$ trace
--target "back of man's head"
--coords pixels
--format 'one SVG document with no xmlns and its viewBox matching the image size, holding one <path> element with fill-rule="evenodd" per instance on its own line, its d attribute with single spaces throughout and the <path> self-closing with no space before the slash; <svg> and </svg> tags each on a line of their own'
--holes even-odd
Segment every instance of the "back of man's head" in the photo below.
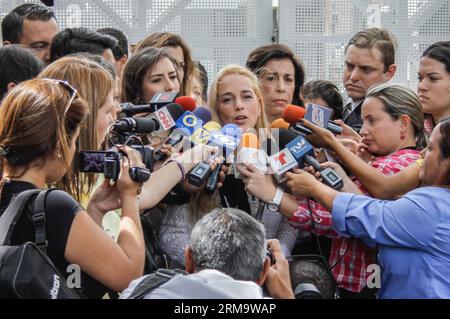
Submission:
<svg viewBox="0 0 450 319">
<path fill-rule="evenodd" d="M 197 271 L 204 269 L 214 269 L 222 272 L 230 276 L 236 280 L 253 281 L 258 281 L 263 270 L 266 254 L 266 242 L 264 226 L 242 210 L 227 208 L 214 209 L 211 213 L 206 215 L 195 224 L 191 234 L 189 247 L 192 253 L 193 261 Z"/>
<path fill-rule="evenodd" d="M 381 52 L 382 60 L 384 64 L 385 68 L 385 73 L 389 66 L 395 63 L 395 53 L 397 46 L 397 41 L 395 37 L 388 31 L 384 29 L 374 28 L 370 28 L 361 31 L 355 34 L 350 40 L 345 49 L 346 53 L 348 48 L 351 44 L 360 49 L 370 49 L 376 48 Z"/>
<path fill-rule="evenodd" d="M 8 85 L 15 85 L 23 81 L 31 79 L 37 76 L 43 68 L 43 66 L 40 60 L 27 50 L 14 45 L 8 46 L 0 47 L 0 100 L 2 100 L 4 95 L 8 92 Z"/>
<path fill-rule="evenodd" d="M 120 30 L 113 28 L 103 28 L 96 31 L 99 33 L 108 35 L 114 38 L 118 41 L 116 46 L 112 49 L 113 54 L 116 61 L 120 59 L 124 56 L 129 55 L 128 48 L 128 41 L 126 35 Z"/>
<path fill-rule="evenodd" d="M 117 40 L 114 38 L 108 35 L 98 33 L 89 29 L 80 27 L 81 28 L 68 28 L 61 31 L 55 36 L 51 44 L 50 59 L 52 62 L 64 56 L 79 52 L 85 52 L 102 55 L 106 49 L 112 49 L 117 45 Z"/>
<path fill-rule="evenodd" d="M 335 283 L 331 273 L 329 271 L 325 266 L 318 262 L 306 259 L 301 259 L 297 260 L 292 260 L 289 264 L 291 283 L 294 294 L 297 287 L 298 288 L 300 284 L 312 284 L 317 288 L 324 299 L 334 299 L 335 291 Z M 300 298 L 297 294 L 295 298 Z"/>
<path fill-rule="evenodd" d="M 38 4 L 26 3 L 19 6 L 14 9 L 7 15 L 5 17 L 2 22 L 2 38 L 3 42 L 7 41 L 12 44 L 19 44 L 22 36 L 23 30 L 23 23 L 25 19 L 36 21 L 36 20 L 43 21 L 48 21 L 53 18 L 56 20 L 54 12 L 49 8 L 45 6 Z"/>
</svg>

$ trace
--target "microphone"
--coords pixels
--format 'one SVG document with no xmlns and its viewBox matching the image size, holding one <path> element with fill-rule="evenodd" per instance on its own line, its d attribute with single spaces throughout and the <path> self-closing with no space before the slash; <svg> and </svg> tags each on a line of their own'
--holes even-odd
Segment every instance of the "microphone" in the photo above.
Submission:
<svg viewBox="0 0 450 319">
<path fill-rule="evenodd" d="M 179 96 L 181 97 L 177 97 L 174 102 L 181 105 L 186 111 L 188 111 L 193 112 L 196 108 L 197 107 L 196 102 L 192 97 L 188 96 Z M 205 122 L 207 122 L 206 120 Z"/>
<path fill-rule="evenodd" d="M 326 128 L 335 134 L 341 134 L 343 129 L 338 125 L 330 121 L 329 120 L 332 114 L 332 110 L 328 109 L 328 108 L 313 104 L 308 104 L 308 110 L 305 110 L 304 108 L 293 105 L 288 105 L 283 111 L 282 116 L 283 120 L 291 124 L 290 129 L 298 134 L 305 136 L 312 134 L 312 131 L 302 125 L 297 121 L 301 118 L 304 118 L 313 123 L 322 127 Z"/>
<path fill-rule="evenodd" d="M 222 150 L 224 158 L 224 162 L 217 165 L 214 170 L 211 174 L 206 183 L 205 192 L 212 194 L 217 189 L 217 185 L 219 180 L 219 175 L 223 165 L 227 161 L 227 157 L 234 152 L 235 147 L 227 147 L 223 146 Z M 234 138 L 236 141 L 235 145 L 237 145 L 239 140 L 241 139 L 242 132 L 241 128 L 234 124 L 227 124 L 221 130 L 223 134 L 231 138 Z"/>
<path fill-rule="evenodd" d="M 290 170 L 299 166 L 299 160 L 301 163 L 302 154 L 297 151 L 308 152 L 313 152 L 313 148 L 309 149 L 308 148 L 300 149 L 292 149 L 295 151 L 296 157 L 292 154 L 288 147 L 294 148 L 298 141 L 303 137 L 290 130 L 280 129 L 279 136 L 279 145 L 280 151 L 274 154 L 269 157 L 269 164 L 271 168 L 278 183 L 285 181 L 284 173 Z"/>
<path fill-rule="evenodd" d="M 282 113 L 282 119 L 287 122 L 291 124 L 296 124 L 299 120 L 300 119 L 305 117 L 306 111 L 304 108 L 290 104 L 288 104 L 284 109 Z"/>
<path fill-rule="evenodd" d="M 270 157 L 270 165 L 275 174 L 276 180 L 280 182 L 284 181 L 284 173 L 296 167 L 303 167 L 305 163 L 311 166 L 320 173 L 324 183 L 333 188 L 338 190 L 343 187 L 343 182 L 340 176 L 330 168 L 322 168 L 321 166 L 314 157 L 314 148 L 303 136 L 297 135 L 291 131 L 280 131 L 280 147 L 283 147 L 282 151 Z"/>
<path fill-rule="evenodd" d="M 257 169 L 264 174 L 267 174 L 267 156 L 265 152 L 259 148 L 259 143 L 258 138 L 255 134 L 251 133 L 243 133 L 239 149 L 237 155 L 237 163 L 247 163 L 253 165 Z M 241 179 L 242 177 L 241 173 L 235 168 L 235 178 Z"/>
<path fill-rule="evenodd" d="M 307 111 L 304 118 L 313 123 L 323 128 L 327 128 L 329 130 L 334 134 L 342 134 L 343 128 L 336 124 L 331 121 L 330 120 L 333 114 L 333 110 L 329 108 L 315 104 L 310 103 L 307 107 Z"/>
<path fill-rule="evenodd" d="M 179 130 L 182 132 L 170 137 L 164 144 L 168 144 L 169 145 L 174 146 L 181 142 L 183 139 L 185 135 L 183 134 L 184 132 L 183 130 Z M 155 154 L 154 159 L 155 162 L 158 161 L 166 160 L 168 156 L 165 154 L 160 151 L 162 150 L 158 150 Z"/>
<path fill-rule="evenodd" d="M 184 110 L 188 111 L 192 111 L 196 108 L 196 104 L 195 100 L 191 97 L 187 96 L 183 96 L 176 98 L 178 93 L 174 92 L 168 92 L 166 93 L 156 93 L 148 104 L 135 105 L 131 102 L 121 103 L 121 113 L 124 113 L 128 117 L 132 116 L 139 113 L 153 113 L 169 104 L 174 103 L 179 104 Z"/>
<path fill-rule="evenodd" d="M 151 118 L 157 121 L 160 125 L 156 128 L 155 133 L 166 131 L 170 129 L 176 125 L 176 121 L 185 113 L 183 107 L 178 104 L 174 103 L 170 103 L 154 112 L 145 118 Z"/>
<path fill-rule="evenodd" d="M 239 142 L 235 136 L 241 130 L 236 126 L 232 136 L 225 135 L 222 131 L 216 132 L 211 132 L 211 138 L 208 144 L 219 146 L 223 151 L 213 155 L 210 160 L 214 159 L 222 153 L 225 157 L 233 152 L 236 148 Z M 200 163 L 189 173 L 188 178 L 189 183 L 197 187 L 202 185 L 207 179 L 211 172 L 210 165 L 205 162 Z M 230 125 L 226 131 L 228 132 L 232 131 Z M 213 181 L 211 181 L 210 192 L 212 188 Z M 215 173 L 218 175 L 219 172 Z M 217 185 L 217 182 L 214 183 Z"/>
<path fill-rule="evenodd" d="M 221 126 L 217 122 L 211 121 L 209 121 L 196 131 L 194 132 L 188 142 L 193 146 L 199 144 L 209 144 L 211 140 L 212 136 L 212 132 L 221 130 Z"/>
<path fill-rule="evenodd" d="M 210 122 L 212 119 L 212 115 L 208 108 L 207 108 L 203 106 L 199 106 L 194 109 L 193 114 L 200 118 L 204 123 Z"/>
<path fill-rule="evenodd" d="M 280 129 L 281 128 L 285 129 L 289 129 L 290 124 L 283 119 L 281 118 L 275 120 L 271 123 L 271 127 L 272 129 L 276 128 Z"/>
</svg>

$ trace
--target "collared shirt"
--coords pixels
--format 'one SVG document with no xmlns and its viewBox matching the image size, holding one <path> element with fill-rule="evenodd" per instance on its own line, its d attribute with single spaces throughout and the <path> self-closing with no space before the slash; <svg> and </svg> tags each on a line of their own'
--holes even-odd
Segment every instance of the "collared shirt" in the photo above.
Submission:
<svg viewBox="0 0 450 319">
<path fill-rule="evenodd" d="M 360 239 L 341 237 L 334 231 L 331 213 L 318 203 L 310 200 L 311 213 L 305 198 L 299 201 L 299 208 L 289 220 L 292 226 L 296 228 L 300 228 L 302 232 L 314 233 L 320 236 L 324 236 L 333 238 L 329 262 L 329 266 L 336 266 L 331 270 L 337 282 L 340 287 L 353 292 L 359 292 L 366 286 L 367 278 L 371 273 L 366 271 L 369 265 L 377 263 L 376 254 L 376 249 L 366 246 Z M 370 164 L 385 175 L 393 175 L 417 160 L 420 155 L 418 150 L 403 149 L 389 155 L 377 158 Z M 360 188 L 363 193 L 368 193 L 358 180 L 354 180 L 355 184 Z M 314 220 L 314 224 L 311 223 L 311 215 Z"/>
<path fill-rule="evenodd" d="M 397 201 L 385 201 L 357 195 L 344 193 L 337 196 L 333 203 L 333 223 L 337 232 L 343 236 L 351 236 L 360 238 L 367 244 L 372 246 L 377 244 L 379 248 L 379 260 L 381 268 L 381 287 L 378 298 L 450 298 L 450 190 L 442 187 L 425 187 L 411 191 Z"/>
</svg>

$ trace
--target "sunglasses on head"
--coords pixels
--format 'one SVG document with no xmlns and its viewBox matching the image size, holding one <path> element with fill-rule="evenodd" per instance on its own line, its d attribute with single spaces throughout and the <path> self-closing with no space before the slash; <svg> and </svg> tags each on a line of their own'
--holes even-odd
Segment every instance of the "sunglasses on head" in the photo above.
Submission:
<svg viewBox="0 0 450 319">
<path fill-rule="evenodd" d="M 68 102 L 64 109 L 63 116 L 65 115 L 73 102 L 77 95 L 77 90 L 68 82 L 64 80 L 54 79 L 49 78 L 45 78 L 43 79 L 51 81 L 60 85 L 69 93 L 69 97 L 70 97 Z"/>
</svg>

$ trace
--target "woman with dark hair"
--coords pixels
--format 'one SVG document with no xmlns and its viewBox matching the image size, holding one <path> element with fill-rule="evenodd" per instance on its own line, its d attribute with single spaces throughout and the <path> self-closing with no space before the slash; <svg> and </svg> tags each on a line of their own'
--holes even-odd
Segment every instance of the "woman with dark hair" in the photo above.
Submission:
<svg viewBox="0 0 450 319">
<path fill-rule="evenodd" d="M 431 132 L 436 123 L 442 118 L 450 115 L 450 41 L 441 41 L 433 44 L 424 51 L 420 60 L 418 74 L 419 81 L 418 88 L 418 92 L 424 111 L 427 115 L 426 126 L 427 131 Z"/>
<path fill-rule="evenodd" d="M 129 60 L 124 70 L 122 82 L 122 102 L 130 102 L 134 104 L 148 103 L 155 94 L 159 92 L 179 92 L 181 83 L 175 60 L 170 55 L 166 48 L 146 47 L 136 52 Z"/>
<path fill-rule="evenodd" d="M 186 42 L 179 35 L 165 32 L 155 33 L 148 36 L 138 43 L 134 50 L 134 55 L 144 48 L 152 47 L 161 48 L 167 48 L 169 54 L 174 60 L 179 76 L 180 84 L 180 95 L 190 95 L 192 90 L 191 83 L 192 78 L 195 71 L 195 64 L 192 58 L 191 51 Z"/>
<path fill-rule="evenodd" d="M 264 98 L 265 108 L 268 119 L 270 123 L 274 120 L 280 118 L 283 110 L 287 104 L 292 104 L 302 106 L 303 104 L 299 96 L 300 88 L 304 84 L 305 74 L 304 68 L 295 53 L 287 46 L 283 44 L 273 44 L 259 47 L 252 51 L 247 59 L 246 66 L 251 71 L 256 74 L 259 80 L 259 85 Z"/>
<path fill-rule="evenodd" d="M 337 192 L 317 180 L 310 174 L 301 170 L 288 174 L 288 185 L 296 195 L 313 198 L 332 211 L 334 228 L 341 236 L 361 238 L 367 245 L 373 246 L 378 245 L 379 253 L 378 257 L 381 268 L 381 287 L 378 298 L 450 298 L 450 231 L 450 214 L 448 208 L 450 204 L 450 117 L 441 120 L 432 133 L 428 148 L 422 152 L 424 163 L 419 175 L 423 187 L 411 191 L 396 201 L 383 201 L 359 195 Z"/>
<path fill-rule="evenodd" d="M 306 83 L 301 87 L 300 92 L 300 96 L 305 106 L 309 103 L 316 104 L 322 106 L 327 107 L 334 111 L 331 120 L 340 119 L 342 118 L 343 104 L 343 100 L 339 90 L 336 85 L 329 81 L 321 80 L 314 80 Z"/>
</svg>

